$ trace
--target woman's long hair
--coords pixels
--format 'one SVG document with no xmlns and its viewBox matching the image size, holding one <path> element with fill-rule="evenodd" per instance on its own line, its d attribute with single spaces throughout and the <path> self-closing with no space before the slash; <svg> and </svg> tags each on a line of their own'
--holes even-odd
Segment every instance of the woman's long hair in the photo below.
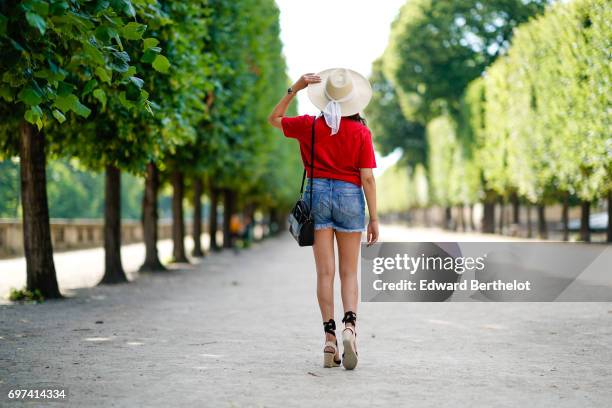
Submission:
<svg viewBox="0 0 612 408">
<path fill-rule="evenodd" d="M 361 122 L 364 126 L 367 126 L 367 122 L 366 122 L 365 118 L 361 117 L 359 113 L 356 113 L 356 114 L 348 116 L 342 117 L 348 119 Z"/>
<path fill-rule="evenodd" d="M 366 122 L 365 118 L 361 117 L 359 113 L 354 114 L 349 116 L 342 116 L 342 118 L 351 120 L 358 121 L 365 126 L 367 126 L 367 122 Z M 323 117 L 323 112 L 322 113 L 321 111 L 320 116 Z"/>
</svg>

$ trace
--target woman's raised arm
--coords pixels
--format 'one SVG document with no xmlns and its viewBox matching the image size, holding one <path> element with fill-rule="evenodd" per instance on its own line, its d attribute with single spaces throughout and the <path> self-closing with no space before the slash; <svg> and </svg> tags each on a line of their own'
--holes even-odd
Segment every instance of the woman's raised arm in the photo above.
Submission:
<svg viewBox="0 0 612 408">
<path fill-rule="evenodd" d="M 301 76 L 292 86 L 289 91 L 279 102 L 273 109 L 268 118 L 268 122 L 273 126 L 281 129 L 281 119 L 284 117 L 288 107 L 297 92 L 307 87 L 311 83 L 316 83 L 321 82 L 321 78 L 313 73 L 308 73 Z"/>
</svg>

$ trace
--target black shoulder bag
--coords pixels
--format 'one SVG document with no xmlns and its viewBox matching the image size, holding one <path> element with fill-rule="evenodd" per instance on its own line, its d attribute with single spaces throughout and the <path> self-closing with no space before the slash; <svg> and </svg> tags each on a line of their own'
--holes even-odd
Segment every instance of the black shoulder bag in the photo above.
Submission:
<svg viewBox="0 0 612 408">
<path fill-rule="evenodd" d="M 312 246 L 314 242 L 314 218 L 312 215 L 312 184 L 311 187 L 309 201 L 310 205 L 308 207 L 302 197 L 304 189 L 304 185 L 306 177 L 306 169 L 304 169 L 300 192 L 300 198 L 295 205 L 288 217 L 289 226 L 289 230 L 300 246 Z M 312 125 L 310 173 L 312 180 L 314 177 L 314 165 L 315 153 L 314 149 L 315 135 L 315 128 L 316 116 Z"/>
</svg>

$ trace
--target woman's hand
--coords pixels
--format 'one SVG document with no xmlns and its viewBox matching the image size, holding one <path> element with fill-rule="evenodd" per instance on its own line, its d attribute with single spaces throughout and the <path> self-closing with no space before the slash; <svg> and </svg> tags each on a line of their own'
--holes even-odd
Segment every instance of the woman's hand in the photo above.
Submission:
<svg viewBox="0 0 612 408">
<path fill-rule="evenodd" d="M 297 92 L 307 87 L 309 84 L 321 82 L 321 78 L 313 73 L 308 73 L 301 76 L 291 87 L 293 92 L 284 95 L 283 97 L 274 108 L 268 117 L 268 122 L 273 126 L 279 129 L 282 129 L 282 120 L 290 103 Z"/>
<path fill-rule="evenodd" d="M 368 224 L 367 231 L 367 245 L 368 247 L 372 245 L 377 242 L 379 235 L 379 230 L 378 221 L 376 220 L 370 220 Z"/>
<path fill-rule="evenodd" d="M 303 75 L 294 83 L 295 84 L 291 87 L 294 92 L 297 92 L 305 88 L 310 84 L 313 83 L 317 83 L 321 82 L 321 78 L 313 73 L 308 73 Z"/>
</svg>

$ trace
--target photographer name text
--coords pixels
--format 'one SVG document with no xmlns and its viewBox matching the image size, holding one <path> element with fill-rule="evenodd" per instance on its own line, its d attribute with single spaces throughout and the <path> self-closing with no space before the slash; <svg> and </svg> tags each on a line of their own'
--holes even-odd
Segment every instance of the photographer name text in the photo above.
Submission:
<svg viewBox="0 0 612 408">
<path fill-rule="evenodd" d="M 476 291 L 527 291 L 531 290 L 531 282 L 527 280 L 523 281 L 514 280 L 509 282 L 498 280 L 487 282 L 482 282 L 476 279 L 466 280 L 459 282 L 440 282 L 433 280 L 422 279 L 417 281 L 406 280 L 406 279 L 395 282 L 385 282 L 380 279 L 373 281 L 373 289 L 377 291 L 465 291 L 469 290 Z"/>
</svg>

